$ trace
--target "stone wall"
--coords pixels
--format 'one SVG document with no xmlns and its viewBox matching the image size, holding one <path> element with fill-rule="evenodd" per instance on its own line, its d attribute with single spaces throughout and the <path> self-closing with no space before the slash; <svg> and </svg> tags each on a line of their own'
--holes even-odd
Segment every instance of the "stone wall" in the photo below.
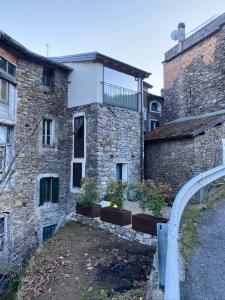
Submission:
<svg viewBox="0 0 225 300">
<path fill-rule="evenodd" d="M 186 182 L 194 176 L 202 172 L 210 169 L 222 163 L 222 141 L 225 137 L 225 124 L 218 126 L 216 126 L 206 131 L 205 135 L 200 135 L 193 138 L 179 140 L 175 140 L 155 143 L 146 143 L 145 148 L 145 177 L 160 182 L 169 183 L 173 187 L 173 191 L 177 192 L 182 186 Z"/>
<path fill-rule="evenodd" d="M 225 41 L 225 25 L 218 31 L 214 32 L 214 34 L 206 38 L 197 44 L 169 60 L 165 60 L 164 65 L 164 121 L 168 121 L 183 117 L 202 114 L 209 112 L 213 112 L 224 109 L 224 103 L 225 93 L 224 89 L 225 73 L 224 63 Z"/>
<path fill-rule="evenodd" d="M 83 216 L 78 214 L 72 213 L 67 218 L 68 221 L 74 221 L 91 226 L 103 229 L 111 233 L 115 234 L 121 238 L 126 239 L 132 241 L 137 241 L 140 243 L 151 246 L 156 246 L 156 237 L 152 236 L 149 234 L 138 232 L 134 230 L 130 227 L 128 226 L 122 227 L 118 225 L 112 224 L 105 222 L 101 221 L 99 217 L 94 219 Z"/>
<path fill-rule="evenodd" d="M 66 71 L 55 68 L 54 89 L 48 93 L 44 92 L 42 83 L 43 71 L 44 66 L 40 63 L 35 62 L 19 57 L 17 61 L 17 122 L 15 127 L 16 145 L 16 152 L 18 156 L 15 162 L 15 185 L 13 190 L 6 190 L 0 197 L 1 207 L 1 211 L 7 211 L 8 217 L 7 235 L 8 239 L 7 250 L 4 257 L 0 257 L 0 266 L 7 259 L 11 260 L 14 264 L 20 265 L 21 259 L 38 246 L 42 241 L 42 230 L 43 226 L 54 224 L 59 224 L 63 219 L 73 208 L 73 196 L 69 193 L 70 169 L 70 159 L 72 151 L 72 136 L 71 124 L 67 122 L 67 85 L 68 75 Z M 57 174 L 59 177 L 59 203 L 49 203 L 39 206 L 39 183 L 38 176 L 41 174 Z M 55 123 L 55 135 L 54 146 L 47 149 L 42 148 L 42 123 L 43 117 L 51 117 Z M 18 150 L 22 145 L 26 145 L 20 153 Z"/>
<path fill-rule="evenodd" d="M 75 112 L 84 112 L 86 117 L 87 154 L 86 165 L 86 177 L 96 177 L 100 191 L 104 193 L 107 182 L 113 179 L 116 179 L 116 163 L 128 163 L 128 183 L 132 184 L 140 181 L 141 175 L 141 154 L 140 115 L 138 112 L 108 105 L 94 103 L 92 104 L 69 109 L 70 116 L 72 124 L 72 117 Z"/>
</svg>

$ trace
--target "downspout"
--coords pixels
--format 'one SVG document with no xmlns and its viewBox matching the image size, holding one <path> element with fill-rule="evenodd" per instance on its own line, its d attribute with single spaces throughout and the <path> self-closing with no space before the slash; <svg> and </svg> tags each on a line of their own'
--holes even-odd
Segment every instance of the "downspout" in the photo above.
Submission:
<svg viewBox="0 0 225 300">
<path fill-rule="evenodd" d="M 143 80 L 141 77 L 139 80 L 140 96 L 140 102 L 141 106 L 140 110 L 141 114 L 140 119 L 140 135 L 141 151 L 141 155 L 140 160 L 141 166 L 140 170 L 141 168 L 141 183 L 143 180 Z"/>
</svg>

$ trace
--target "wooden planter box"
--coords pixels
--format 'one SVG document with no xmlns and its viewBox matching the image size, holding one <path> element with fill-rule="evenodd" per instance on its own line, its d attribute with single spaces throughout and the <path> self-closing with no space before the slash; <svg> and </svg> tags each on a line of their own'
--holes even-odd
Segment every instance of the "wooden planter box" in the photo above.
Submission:
<svg viewBox="0 0 225 300">
<path fill-rule="evenodd" d="M 131 211 L 116 208 L 106 207 L 105 208 L 101 208 L 101 217 L 100 217 L 102 221 L 110 223 L 117 225 L 124 226 L 131 224 Z"/>
<path fill-rule="evenodd" d="M 137 231 L 153 235 L 153 236 L 157 236 L 157 223 L 167 223 L 168 221 L 168 219 L 156 217 L 148 214 L 140 213 L 141 214 L 136 214 L 132 216 L 132 229 L 136 230 Z"/>
<path fill-rule="evenodd" d="M 84 206 L 79 203 L 77 203 L 76 206 L 76 213 L 82 215 L 93 218 L 99 217 L 101 213 L 101 205 L 93 203 L 86 206 Z"/>
</svg>

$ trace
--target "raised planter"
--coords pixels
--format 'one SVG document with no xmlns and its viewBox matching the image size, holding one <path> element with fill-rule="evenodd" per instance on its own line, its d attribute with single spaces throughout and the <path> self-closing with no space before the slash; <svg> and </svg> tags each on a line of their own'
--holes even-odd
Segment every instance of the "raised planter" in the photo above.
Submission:
<svg viewBox="0 0 225 300">
<path fill-rule="evenodd" d="M 100 217 L 102 221 L 110 223 L 117 225 L 124 226 L 131 224 L 131 211 L 116 208 L 106 207 L 105 208 L 101 208 L 101 217 Z"/>
<path fill-rule="evenodd" d="M 168 219 L 156 217 L 148 214 L 141 213 L 139 214 L 132 215 L 132 229 L 136 230 L 137 231 L 153 235 L 153 236 L 157 236 L 157 223 L 167 223 L 168 221 Z"/>
<path fill-rule="evenodd" d="M 82 215 L 93 218 L 99 217 L 101 213 L 101 205 L 93 203 L 86 206 L 84 206 L 79 203 L 77 203 L 76 206 L 76 213 Z"/>
</svg>

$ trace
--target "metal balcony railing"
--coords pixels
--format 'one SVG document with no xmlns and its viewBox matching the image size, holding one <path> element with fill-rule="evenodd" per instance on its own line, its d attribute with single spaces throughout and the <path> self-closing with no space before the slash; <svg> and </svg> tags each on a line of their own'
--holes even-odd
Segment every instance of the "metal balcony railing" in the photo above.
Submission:
<svg viewBox="0 0 225 300">
<path fill-rule="evenodd" d="M 111 105 L 134 110 L 138 110 L 138 92 L 133 90 L 128 89 L 108 83 L 104 82 L 102 82 L 103 86 L 103 102 Z"/>
</svg>

